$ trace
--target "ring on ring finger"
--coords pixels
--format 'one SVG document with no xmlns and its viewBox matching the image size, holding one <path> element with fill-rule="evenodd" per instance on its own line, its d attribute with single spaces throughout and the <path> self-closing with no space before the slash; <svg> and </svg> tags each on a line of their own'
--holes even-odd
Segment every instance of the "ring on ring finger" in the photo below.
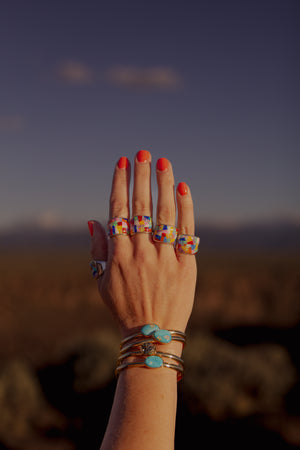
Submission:
<svg viewBox="0 0 300 450">
<path fill-rule="evenodd" d="M 177 237 L 177 230 L 175 226 L 163 224 L 158 224 L 160 225 L 156 225 L 153 236 L 153 240 L 156 242 L 161 243 L 172 244 L 172 246 L 175 242 Z"/>
</svg>

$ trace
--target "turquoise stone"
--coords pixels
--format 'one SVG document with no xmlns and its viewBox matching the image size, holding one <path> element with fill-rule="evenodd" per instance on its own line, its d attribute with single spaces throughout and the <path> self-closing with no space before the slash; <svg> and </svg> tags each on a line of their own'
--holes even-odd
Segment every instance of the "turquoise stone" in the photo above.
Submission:
<svg viewBox="0 0 300 450">
<path fill-rule="evenodd" d="M 167 344 L 167 343 L 171 342 L 172 338 L 172 337 L 169 331 L 167 330 L 159 329 L 161 330 L 157 330 L 153 333 L 153 337 L 158 341 L 161 343 Z"/>
<path fill-rule="evenodd" d="M 150 356 L 145 359 L 145 365 L 150 368 L 158 368 L 163 366 L 163 359 L 158 356 Z"/>
<path fill-rule="evenodd" d="M 159 326 L 155 324 L 147 324 L 142 327 L 141 332 L 144 336 L 150 336 L 155 330 L 159 330 Z"/>
</svg>

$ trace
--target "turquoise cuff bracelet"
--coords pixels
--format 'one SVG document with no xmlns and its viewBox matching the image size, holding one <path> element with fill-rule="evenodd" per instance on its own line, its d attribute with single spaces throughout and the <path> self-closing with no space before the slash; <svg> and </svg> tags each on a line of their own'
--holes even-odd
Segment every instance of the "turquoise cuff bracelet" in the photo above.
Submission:
<svg viewBox="0 0 300 450">
<path fill-rule="evenodd" d="M 177 381 L 179 381 L 183 378 L 184 370 L 182 367 L 176 364 L 172 364 L 164 362 L 160 357 L 153 356 L 149 356 L 151 357 L 146 358 L 144 362 L 130 362 L 118 365 L 115 371 L 116 376 L 124 369 L 132 367 L 144 367 L 152 369 L 159 368 L 163 367 L 170 368 L 177 371 L 178 372 L 177 377 Z"/>
<path fill-rule="evenodd" d="M 140 332 L 131 335 L 125 338 L 121 342 L 121 346 L 135 338 L 140 337 L 152 337 L 158 341 L 162 343 L 168 343 L 172 340 L 172 336 L 176 336 L 186 339 L 186 334 L 183 332 L 175 330 L 161 330 L 157 324 L 146 324 L 141 328 Z"/>
<path fill-rule="evenodd" d="M 117 376 L 122 369 L 133 367 L 146 367 L 152 369 L 163 367 L 174 369 L 178 372 L 177 378 L 178 382 L 182 378 L 184 370 L 184 363 L 183 359 L 176 355 L 166 352 L 156 350 L 156 344 L 162 344 L 166 345 L 172 341 L 179 341 L 184 345 L 186 340 L 186 336 L 184 332 L 173 330 L 160 329 L 158 325 L 154 324 L 147 324 L 142 327 L 140 331 L 125 338 L 121 341 L 120 348 L 120 352 L 115 373 Z M 171 363 L 165 360 L 171 360 Z M 131 358 L 135 358 L 134 362 Z M 131 360 L 127 361 L 129 357 Z"/>
</svg>

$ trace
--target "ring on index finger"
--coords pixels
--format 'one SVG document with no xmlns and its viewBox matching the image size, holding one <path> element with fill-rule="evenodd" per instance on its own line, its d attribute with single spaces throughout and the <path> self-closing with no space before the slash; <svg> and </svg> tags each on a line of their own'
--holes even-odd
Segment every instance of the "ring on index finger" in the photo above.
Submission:
<svg viewBox="0 0 300 450">
<path fill-rule="evenodd" d="M 124 235 L 128 236 L 129 234 L 129 221 L 127 218 L 119 217 L 113 217 L 108 223 L 108 235 L 110 238 L 113 237 L 120 235 Z"/>
</svg>

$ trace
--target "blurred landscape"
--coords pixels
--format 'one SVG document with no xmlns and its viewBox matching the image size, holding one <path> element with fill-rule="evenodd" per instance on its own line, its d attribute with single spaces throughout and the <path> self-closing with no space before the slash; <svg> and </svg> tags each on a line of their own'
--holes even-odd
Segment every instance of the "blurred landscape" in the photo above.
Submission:
<svg viewBox="0 0 300 450">
<path fill-rule="evenodd" d="M 185 350 L 186 374 L 179 387 L 176 449 L 197 448 L 217 448 L 225 443 L 233 449 L 252 448 L 258 443 L 266 448 L 289 449 L 300 447 L 300 363 L 299 348 L 300 326 L 300 226 L 295 223 L 279 223 L 224 228 L 208 226 L 197 227 L 201 240 L 201 250 L 197 256 L 198 274 L 195 305 L 188 329 L 188 343 Z M 115 325 L 102 303 L 89 271 L 89 235 L 85 228 L 71 231 L 28 226 L 0 233 L 0 299 L 0 449 L 31 450 L 78 450 L 99 448 L 109 414 L 116 381 L 113 375 L 119 341 Z"/>
</svg>

